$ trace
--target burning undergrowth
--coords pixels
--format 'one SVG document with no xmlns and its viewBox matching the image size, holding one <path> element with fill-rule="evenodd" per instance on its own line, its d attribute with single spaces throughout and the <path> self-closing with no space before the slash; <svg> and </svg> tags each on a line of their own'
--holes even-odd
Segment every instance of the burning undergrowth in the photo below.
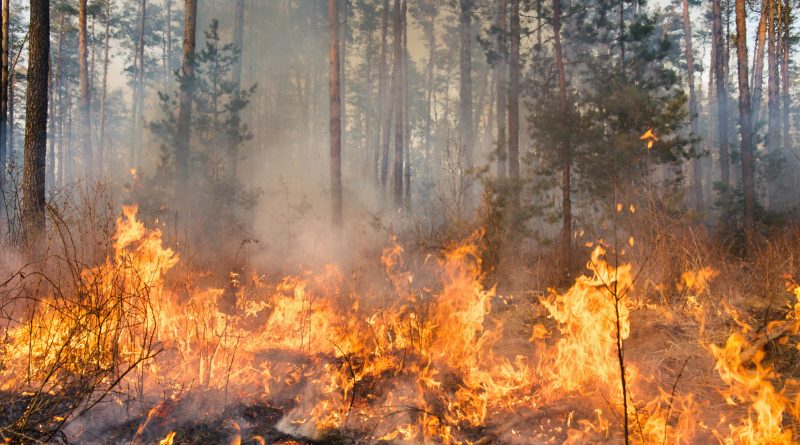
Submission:
<svg viewBox="0 0 800 445">
<path fill-rule="evenodd" d="M 633 266 L 609 264 L 604 247 L 596 246 L 585 271 L 566 292 L 551 291 L 540 298 L 501 295 L 484 284 L 479 251 L 474 239 L 455 245 L 413 267 L 405 267 L 403 249 L 394 243 L 381 255 L 379 279 L 344 273 L 335 266 L 278 278 L 234 275 L 230 287 L 202 287 L 176 271 L 180 257 L 163 244 L 159 230 L 149 230 L 136 219 L 136 207 L 128 207 L 117 223 L 113 254 L 100 266 L 73 271 L 72 292 L 43 295 L 46 283 L 37 289 L 19 286 L 26 294 L 3 307 L 9 318 L 0 355 L 1 435 L 13 443 L 35 440 L 91 443 L 508 443 L 617 442 L 626 437 L 636 443 L 790 443 L 799 406 L 793 379 L 779 375 L 764 357 L 765 345 L 779 342 L 794 349 L 800 304 L 787 308 L 786 315 L 756 335 L 730 307 L 728 318 L 741 320 L 725 339 L 708 335 L 712 310 L 704 302 L 706 286 L 714 276 L 713 269 L 686 270 L 677 286 L 685 302 L 679 306 L 655 305 L 636 290 L 638 275 Z"/>
</svg>

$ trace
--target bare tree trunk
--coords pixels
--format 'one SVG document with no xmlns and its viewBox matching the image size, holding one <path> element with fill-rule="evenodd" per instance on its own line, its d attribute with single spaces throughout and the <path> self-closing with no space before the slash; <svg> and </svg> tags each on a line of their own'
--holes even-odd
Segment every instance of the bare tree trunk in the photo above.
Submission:
<svg viewBox="0 0 800 445">
<path fill-rule="evenodd" d="M 766 42 L 766 21 L 768 13 L 768 5 L 770 0 L 762 0 L 762 8 L 756 35 L 755 53 L 753 71 L 752 85 L 751 92 L 752 90 L 751 113 L 753 122 L 760 122 L 760 117 L 763 83 L 763 65 Z"/>
<path fill-rule="evenodd" d="M 87 45 L 89 49 L 89 89 L 91 93 L 94 89 L 95 85 L 95 75 L 96 71 L 95 67 L 96 53 L 96 45 L 94 41 L 94 37 L 96 28 L 96 16 L 92 15 L 91 22 L 89 26 L 89 36 L 91 36 L 90 41 Z M 93 99 L 93 97 L 90 93 L 90 99 Z"/>
<path fill-rule="evenodd" d="M 347 125 L 347 116 L 346 111 L 347 107 L 346 84 L 347 39 L 348 13 L 348 7 L 349 0 L 339 0 L 338 11 L 339 17 L 338 36 L 339 58 L 339 72 L 341 106 L 340 115 L 342 130 L 342 141 L 346 147 L 348 134 Z"/>
<path fill-rule="evenodd" d="M 173 65 L 172 42 L 171 28 L 172 20 L 172 0 L 165 0 L 166 6 L 166 42 L 167 64 L 167 90 L 171 92 L 172 84 L 171 82 L 172 78 L 172 72 L 171 68 Z"/>
<path fill-rule="evenodd" d="M 103 70 L 100 109 L 100 126 L 99 135 L 98 158 L 98 171 L 100 176 L 104 177 L 106 173 L 106 162 L 105 158 L 106 146 L 105 132 L 107 99 L 108 77 L 109 55 L 110 29 L 110 8 L 111 0 L 105 0 L 104 5 L 105 20 L 104 43 Z"/>
<path fill-rule="evenodd" d="M 197 0 L 184 0 L 184 24 L 183 57 L 181 70 L 182 76 L 179 99 L 179 109 L 177 126 L 176 155 L 176 169 L 177 179 L 176 198 L 185 199 L 185 193 L 189 175 L 189 159 L 190 133 L 194 87 L 194 61 L 196 42 L 196 30 Z"/>
<path fill-rule="evenodd" d="M 374 139 L 374 113 L 373 104 L 368 102 L 360 109 L 360 116 L 364 126 L 361 151 L 361 163 L 360 174 L 363 179 L 368 179 L 372 171 L 372 161 L 373 152 L 371 143 Z M 372 94 L 374 90 L 374 84 L 373 67 L 375 60 L 376 45 L 372 37 L 372 32 L 370 32 L 366 46 L 364 55 L 366 66 L 366 90 L 368 94 Z"/>
<path fill-rule="evenodd" d="M 707 110 L 706 112 L 707 120 L 705 132 L 706 151 L 711 154 L 714 149 L 716 140 L 715 131 L 715 122 L 718 115 L 716 110 L 715 89 L 715 69 L 710 69 L 708 74 L 707 95 Z M 711 156 L 706 156 L 703 163 L 704 165 L 705 187 L 704 191 L 706 196 L 711 196 L 713 193 L 713 168 Z M 716 60 L 716 47 L 712 44 L 710 49 L 711 55 L 710 59 L 712 62 Z"/>
<path fill-rule="evenodd" d="M 746 18 L 746 9 L 745 0 L 736 0 L 737 61 L 738 69 L 740 126 L 741 138 L 742 166 L 742 177 L 744 201 L 744 216 L 745 232 L 749 247 L 752 240 L 754 229 L 755 198 L 754 175 L 754 161 L 753 157 L 750 94 L 748 76 Z"/>
<path fill-rule="evenodd" d="M 791 22 L 789 1 L 788 0 L 783 4 L 782 25 L 782 30 L 783 36 L 781 40 L 782 51 L 781 66 L 782 94 L 783 140 L 783 146 L 785 150 L 789 150 L 794 147 L 791 139 L 791 128 L 790 113 L 791 107 L 790 84 L 790 71 L 789 67 L 791 39 L 790 32 Z M 790 167 L 787 172 L 789 176 L 787 186 L 795 186 L 798 175 L 796 168 Z"/>
<path fill-rule="evenodd" d="M 46 180 L 47 188 L 51 191 L 55 189 L 55 136 L 56 96 L 59 86 L 58 75 L 63 37 L 63 32 L 59 28 L 58 43 L 58 49 L 56 57 L 56 67 L 51 66 L 49 70 L 49 77 L 48 90 L 49 96 L 48 101 L 48 117 L 48 133 L 50 137 L 48 140 L 48 150 L 46 166 Z"/>
<path fill-rule="evenodd" d="M 507 165 L 508 157 L 506 141 L 506 113 L 507 109 L 506 100 L 506 63 L 507 59 L 506 50 L 506 24 L 507 0 L 497 0 L 497 4 L 498 10 L 496 28 L 496 49 L 497 53 L 496 78 L 496 85 L 497 141 L 496 145 L 497 167 L 497 177 L 505 177 L 507 174 Z"/>
<path fill-rule="evenodd" d="M 228 163 L 226 170 L 226 182 L 232 190 L 237 181 L 238 151 L 239 144 L 238 137 L 232 136 L 228 142 L 229 146 L 226 158 Z M 240 51 L 242 50 L 244 41 L 244 0 L 236 0 L 234 35 L 234 45 Z M 232 77 L 234 85 L 234 89 L 237 101 L 241 100 L 241 81 L 243 57 L 241 51 L 239 57 L 233 68 Z M 241 125 L 241 119 L 238 109 L 232 113 L 231 118 L 237 128 Z"/>
<path fill-rule="evenodd" d="M 508 112 L 509 143 L 508 147 L 509 157 L 509 173 L 512 178 L 519 178 L 520 171 L 519 154 L 519 116 L 520 60 L 520 0 L 511 0 L 510 37 L 510 62 L 509 85 Z"/>
<path fill-rule="evenodd" d="M 380 122 L 379 141 L 380 153 L 376 153 L 377 159 L 380 163 L 379 173 L 380 183 L 385 193 L 388 180 L 388 169 L 391 119 L 393 102 L 389 93 L 389 85 L 387 60 L 388 46 L 387 42 L 388 28 L 388 18 L 390 6 L 389 0 L 384 0 L 383 4 L 382 19 L 380 68 L 379 91 L 379 110 Z"/>
<path fill-rule="evenodd" d="M 779 156 L 780 151 L 780 127 L 781 123 L 779 99 L 779 66 L 780 66 L 777 41 L 779 33 L 779 11 L 775 4 L 777 0 L 770 0 L 767 21 L 768 71 L 768 93 L 767 154 L 774 156 Z M 780 209 L 779 199 L 781 180 L 770 180 L 768 184 L 768 193 L 769 207 L 774 210 Z"/>
<path fill-rule="evenodd" d="M 620 69 L 624 76 L 625 65 L 626 63 L 625 46 L 625 32 L 624 9 L 624 0 L 618 0 L 618 24 L 619 28 L 618 33 L 618 42 L 620 50 Z"/>
<path fill-rule="evenodd" d="M 56 90 L 57 106 L 53 108 L 58 110 L 56 127 L 58 136 L 58 175 L 59 188 L 63 187 L 67 180 L 65 136 L 64 125 L 66 113 L 66 109 L 65 102 L 66 98 L 65 89 L 63 86 L 64 81 L 62 52 L 63 46 L 63 34 L 64 16 L 62 13 L 59 28 L 60 37 L 59 38 L 59 51 L 57 63 L 56 84 Z M 50 119 L 56 119 L 56 115 L 50 117 Z"/>
<path fill-rule="evenodd" d="M 16 162 L 16 152 L 14 146 L 15 129 L 14 124 L 15 99 L 14 95 L 15 87 L 15 77 L 12 69 L 9 76 L 8 107 L 8 136 L 7 155 L 8 159 L 7 164 L 7 170 L 10 171 L 15 168 Z"/>
<path fill-rule="evenodd" d="M 473 164 L 474 139 L 472 95 L 472 75 L 471 40 L 473 0 L 460 0 L 460 85 L 459 126 L 460 146 L 463 162 L 462 167 L 466 170 L 472 169 Z"/>
<path fill-rule="evenodd" d="M 9 4 L 9 0 L 2 0 L 2 29 L 0 37 L 0 145 L 0 191 L 4 188 L 7 167 L 6 166 L 8 155 L 8 135 L 9 121 L 8 117 L 9 91 L 9 17 L 10 11 Z"/>
<path fill-rule="evenodd" d="M 50 34 L 49 0 L 30 0 L 30 38 L 28 62 L 28 84 L 27 89 L 23 186 L 23 236 L 26 241 L 38 245 L 43 238 L 45 227 L 45 173 L 47 138 L 47 117 L 48 97 L 47 86 L 48 82 Z"/>
<path fill-rule="evenodd" d="M 142 104 L 141 97 L 143 93 L 142 85 L 144 62 L 144 53 L 146 9 L 147 0 L 140 0 L 139 25 L 139 34 L 134 61 L 133 89 L 131 138 L 132 142 L 130 156 L 130 161 L 131 167 L 136 167 L 140 160 L 142 123 L 139 118 L 143 115 L 141 108 Z"/>
<path fill-rule="evenodd" d="M 338 0 L 328 0 L 329 71 L 330 81 L 330 168 L 332 223 L 334 227 L 340 228 L 342 224 L 342 208 L 343 204 L 342 193 L 341 162 L 342 127 L 341 123 L 340 70 L 340 62 L 339 33 L 338 29 L 339 23 Z"/>
<path fill-rule="evenodd" d="M 730 185 L 730 167 L 728 137 L 728 115 L 726 83 L 725 55 L 722 25 L 722 21 L 720 0 L 712 0 L 713 6 L 712 14 L 713 18 L 712 30 L 713 36 L 713 43 L 715 50 L 714 72 L 716 79 L 717 106 L 718 116 L 717 124 L 719 137 L 720 182 L 726 186 Z"/>
<path fill-rule="evenodd" d="M 435 0 L 427 0 L 426 4 L 429 15 L 429 21 L 425 23 L 425 32 L 428 39 L 428 59 L 427 63 L 426 98 L 425 131 L 425 152 L 424 175 L 425 181 L 430 183 L 432 179 L 431 162 L 431 150 L 433 142 L 433 99 L 435 87 L 435 70 L 436 66 L 435 62 L 436 46 L 436 40 L 435 23 L 437 15 L 437 6 Z"/>
<path fill-rule="evenodd" d="M 80 87 L 81 93 L 79 105 L 80 109 L 80 142 L 82 147 L 84 174 L 91 179 L 94 175 L 93 157 L 91 135 L 91 97 L 88 58 L 87 15 L 87 0 L 79 0 L 79 26 L 78 30 L 79 50 L 79 71 Z"/>
<path fill-rule="evenodd" d="M 138 78 L 135 83 L 135 88 L 137 88 L 137 93 L 135 96 L 137 101 L 136 114 L 134 118 L 135 144 L 135 158 L 137 164 L 141 162 L 142 150 L 142 131 L 144 124 L 144 103 L 145 89 L 144 91 L 145 50 L 146 9 L 147 5 L 146 0 L 142 0 L 140 15 L 140 40 L 138 46 L 138 61 L 139 65 L 136 71 Z"/>
<path fill-rule="evenodd" d="M 403 0 L 402 8 L 403 24 L 403 50 L 402 65 L 403 75 L 402 92 L 404 108 L 403 119 L 403 127 L 405 136 L 404 141 L 404 207 L 410 211 L 411 205 L 411 160 L 410 156 L 411 142 L 410 122 L 409 109 L 408 105 L 410 100 L 408 84 L 409 80 L 408 71 L 409 54 L 408 49 L 408 32 L 407 9 L 407 0 Z"/>
<path fill-rule="evenodd" d="M 689 91 L 689 104 L 690 124 L 692 137 L 697 137 L 698 133 L 698 119 L 697 102 L 694 79 L 694 58 L 692 40 L 692 31 L 689 10 L 688 0 L 682 0 L 683 24 L 688 83 Z M 694 204 L 697 209 L 702 209 L 704 206 L 704 200 L 702 184 L 702 165 L 699 157 L 693 157 L 692 162 Z"/>
<path fill-rule="evenodd" d="M 404 136 L 404 112 L 402 68 L 402 36 L 404 19 L 403 12 L 400 0 L 394 0 L 394 19 L 393 28 L 394 38 L 393 45 L 394 51 L 392 87 L 395 106 L 395 137 L 394 158 L 393 179 L 394 183 L 393 192 L 393 204 L 396 209 L 400 209 L 402 205 L 403 181 L 403 158 Z"/>
<path fill-rule="evenodd" d="M 48 138 L 45 168 L 46 170 L 46 176 L 45 180 L 47 192 L 48 194 L 54 192 L 54 166 L 55 162 L 54 143 L 54 138 L 52 137 L 55 128 L 53 120 L 55 113 L 54 99 L 55 91 L 55 71 L 51 61 L 48 74 L 48 134 L 52 136 Z"/>
<path fill-rule="evenodd" d="M 571 247 L 572 225 L 571 190 L 571 169 L 572 155 L 570 141 L 564 140 L 562 148 L 562 207 L 561 254 L 565 278 L 569 278 L 571 270 Z M 566 116 L 568 104 L 567 102 L 566 81 L 560 34 L 561 24 L 560 0 L 553 0 L 553 18 L 552 22 L 554 37 L 554 48 L 559 89 L 559 104 L 562 116 Z M 568 134 L 564 131 L 564 137 L 568 138 Z"/>
<path fill-rule="evenodd" d="M 66 111 L 65 118 L 66 118 L 65 125 L 65 155 L 66 159 L 65 164 L 65 175 L 68 180 L 76 180 L 78 175 L 77 170 L 77 156 L 78 154 L 74 148 L 73 127 L 73 108 L 72 110 L 73 99 L 70 88 L 65 88 Z"/>
</svg>

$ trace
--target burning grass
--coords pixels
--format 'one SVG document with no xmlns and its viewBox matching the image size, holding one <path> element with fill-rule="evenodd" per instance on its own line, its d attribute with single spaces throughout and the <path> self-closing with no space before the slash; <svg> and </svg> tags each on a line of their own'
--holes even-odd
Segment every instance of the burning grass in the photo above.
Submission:
<svg viewBox="0 0 800 445">
<path fill-rule="evenodd" d="M 769 361 L 796 348 L 800 316 L 800 288 L 789 281 L 788 306 L 761 331 L 750 328 L 752 315 L 729 306 L 721 311 L 708 288 L 718 277 L 709 265 L 682 271 L 678 282 L 657 284 L 658 294 L 638 290 L 650 287 L 634 264 L 613 264 L 602 245 L 595 247 L 583 276 L 565 291 L 552 290 L 542 298 L 504 294 L 486 285 L 476 237 L 429 257 L 418 266 L 406 267 L 402 246 L 393 243 L 384 252 L 371 280 L 332 266 L 273 279 L 263 275 L 235 276 L 226 288 L 203 287 L 178 269 L 180 256 L 164 245 L 160 231 L 146 228 L 136 217 L 136 207 L 126 207 L 115 227 L 113 254 L 97 267 L 82 267 L 66 260 L 72 279 L 67 284 L 48 281 L 44 274 L 16 274 L 3 286 L 4 340 L 0 354 L 0 435 L 12 443 L 62 440 L 85 443 L 466 443 L 617 443 L 625 437 L 636 443 L 791 443 L 798 433 L 794 425 L 800 403 L 791 371 L 783 377 Z M 654 297 L 666 294 L 677 296 L 670 305 Z"/>
</svg>

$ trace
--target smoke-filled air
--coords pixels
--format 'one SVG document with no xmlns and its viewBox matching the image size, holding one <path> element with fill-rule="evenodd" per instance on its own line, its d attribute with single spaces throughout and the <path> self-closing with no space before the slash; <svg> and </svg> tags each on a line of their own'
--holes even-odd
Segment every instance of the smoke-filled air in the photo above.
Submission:
<svg viewBox="0 0 800 445">
<path fill-rule="evenodd" d="M 798 0 L 0 0 L 0 445 L 535 445 L 539 444 L 774 445 L 800 443 L 800 113 Z"/>
</svg>

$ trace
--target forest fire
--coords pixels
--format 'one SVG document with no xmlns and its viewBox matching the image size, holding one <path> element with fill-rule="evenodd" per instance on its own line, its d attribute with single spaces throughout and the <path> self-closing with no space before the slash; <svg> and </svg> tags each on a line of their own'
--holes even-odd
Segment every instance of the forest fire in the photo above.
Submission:
<svg viewBox="0 0 800 445">
<path fill-rule="evenodd" d="M 679 384 L 699 377 L 680 373 L 673 382 L 642 374 L 635 359 L 623 358 L 623 344 L 637 327 L 632 312 L 642 304 L 634 288 L 635 273 L 630 263 L 616 267 L 606 262 L 606 249 L 596 246 L 584 274 L 564 293 L 553 292 L 542 301 L 544 313 L 522 333 L 508 327 L 515 315 L 501 310 L 507 299 L 484 287 L 477 238 L 447 249 L 424 265 L 425 284 L 404 268 L 403 250 L 397 243 L 385 250 L 381 261 L 384 275 L 381 285 L 357 288 L 334 266 L 270 282 L 256 277 L 238 290 L 235 311 L 227 314 L 219 309 L 224 289 L 191 287 L 186 296 L 167 278 L 180 260 L 162 241 L 160 231 L 148 229 L 136 218 L 136 206 L 125 208 L 114 236 L 114 254 L 102 266 L 81 271 L 82 293 L 64 307 L 45 299 L 29 310 L 29 320 L 10 330 L 3 354 L 2 390 L 43 399 L 66 390 L 88 370 L 112 370 L 102 378 L 119 378 L 118 389 L 103 404 L 120 405 L 134 396 L 148 401 L 159 397 L 129 439 L 141 444 L 158 432 L 158 444 L 184 443 L 180 432 L 160 430 L 175 428 L 182 398 L 207 399 L 205 416 L 224 411 L 226 404 L 265 404 L 284 407 L 272 430 L 297 438 L 321 440 L 339 431 L 370 442 L 507 443 L 613 441 L 620 440 L 623 409 L 627 409 L 633 443 L 695 443 L 715 437 L 722 442 L 757 444 L 792 442 L 792 429 L 786 427 L 787 417 L 796 415 L 800 401 L 774 385 L 793 386 L 763 361 L 761 350 L 752 351 L 744 333 L 733 332 L 723 345 L 706 344 L 718 376 L 702 394 L 676 390 Z M 684 273 L 680 285 L 699 295 L 714 272 L 708 268 Z M 797 320 L 791 311 L 787 320 L 775 322 L 772 331 L 797 332 Z M 709 409 L 721 396 L 731 409 Z M 249 434 L 235 423 L 241 442 Z M 64 417 L 53 418 L 44 422 L 64 422 Z"/>
<path fill-rule="evenodd" d="M 798 3 L 785 0 L 681 1 L 537 0 L 0 0 L 0 442 L 4 445 L 373 445 L 686 444 L 763 445 L 800 443 L 800 127 L 797 83 Z"/>
</svg>

